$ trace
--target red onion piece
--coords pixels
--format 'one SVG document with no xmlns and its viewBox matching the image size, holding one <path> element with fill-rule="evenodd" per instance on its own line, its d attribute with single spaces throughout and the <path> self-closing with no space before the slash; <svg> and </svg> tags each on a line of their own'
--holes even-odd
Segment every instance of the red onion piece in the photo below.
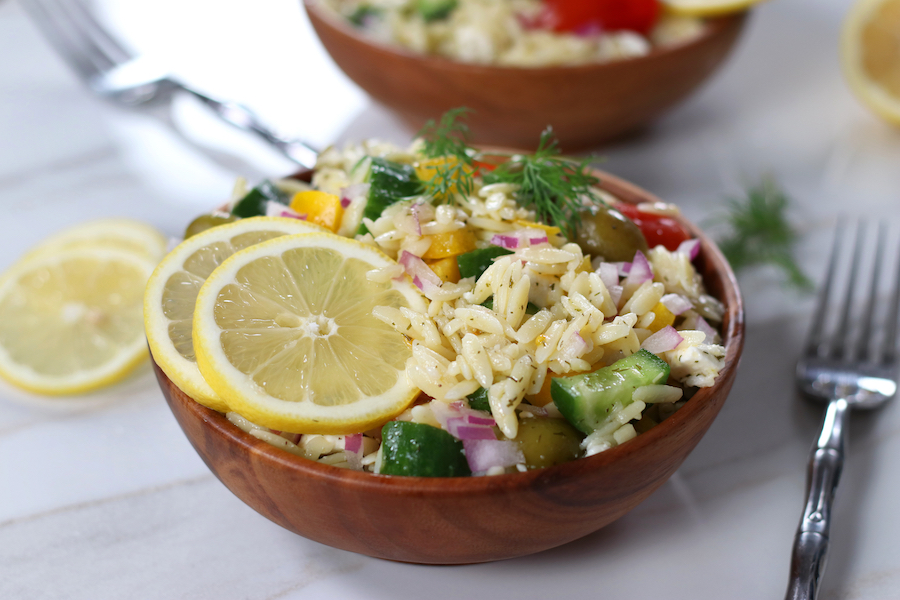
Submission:
<svg viewBox="0 0 900 600">
<path fill-rule="evenodd" d="M 651 266 L 646 257 L 640 250 L 636 251 L 634 259 L 623 286 L 627 287 L 632 284 L 635 287 L 639 286 L 645 282 L 653 279 L 653 272 Z"/>
<path fill-rule="evenodd" d="M 618 305 L 621 299 L 624 290 L 623 286 L 619 285 L 615 285 L 608 289 L 613 304 Z"/>
<path fill-rule="evenodd" d="M 548 241 L 548 236 L 544 236 L 542 237 L 529 238 L 529 241 L 530 245 L 535 245 L 545 243 L 549 242 Z"/>
<path fill-rule="evenodd" d="M 344 450 L 348 463 L 353 470 L 362 470 L 363 446 L 363 434 L 351 434 L 344 437 Z"/>
<path fill-rule="evenodd" d="M 351 199 L 346 197 L 342 197 L 340 201 L 340 204 L 343 209 L 345 209 L 351 205 L 352 201 Z"/>
<path fill-rule="evenodd" d="M 625 277 L 629 274 L 633 264 L 626 262 L 617 262 L 613 263 L 609 263 L 616 267 L 618 277 Z"/>
<path fill-rule="evenodd" d="M 610 290 L 615 286 L 619 286 L 619 276 L 618 269 L 615 264 L 607 262 L 601 263 L 596 271 L 608 290 Z"/>
<path fill-rule="evenodd" d="M 692 303 L 689 299 L 682 295 L 671 293 L 663 296 L 660 301 L 667 309 L 675 315 L 679 315 L 693 307 Z"/>
<path fill-rule="evenodd" d="M 492 416 L 480 416 L 483 414 L 487 414 L 480 411 L 470 411 L 465 417 L 466 422 L 471 425 L 480 425 L 493 427 L 496 423 Z"/>
<path fill-rule="evenodd" d="M 420 236 L 422 235 L 421 223 L 419 213 L 419 203 L 414 203 L 411 207 L 411 213 L 413 217 L 417 234 Z"/>
<path fill-rule="evenodd" d="M 675 349 L 680 344 L 683 339 L 676 329 L 670 325 L 663 328 L 646 338 L 640 347 L 652 353 L 657 354 Z"/>
<path fill-rule="evenodd" d="M 704 342 L 710 344 L 714 343 L 715 337 L 717 335 L 717 331 L 702 317 L 698 316 L 696 325 L 696 329 L 702 332 L 706 335 Z"/>
<path fill-rule="evenodd" d="M 503 235 L 497 234 L 492 237 L 490 243 L 493 245 L 499 246 L 506 249 L 514 249 L 518 248 L 519 244 L 519 239 L 516 237 L 508 235 Z"/>
<path fill-rule="evenodd" d="M 562 346 L 560 349 L 560 353 L 561 357 L 569 359 L 578 358 L 590 350 L 590 346 L 578 332 L 575 332 Z"/>
<path fill-rule="evenodd" d="M 686 254 L 691 262 L 695 260 L 699 253 L 700 247 L 700 239 L 690 239 L 692 240 L 687 240 L 681 243 L 675 252 Z"/>
<path fill-rule="evenodd" d="M 442 281 L 428 266 L 421 258 L 405 250 L 402 251 L 398 261 L 413 280 L 413 282 L 420 290 L 427 291 L 441 285 Z"/>
<path fill-rule="evenodd" d="M 447 431 L 460 440 L 492 440 L 496 439 L 496 435 L 492 427 L 480 425 L 472 425 L 466 424 L 464 417 L 450 418 L 447 423 Z"/>
<path fill-rule="evenodd" d="M 278 202 L 272 201 L 268 201 L 266 204 L 266 217 L 281 217 L 298 219 L 302 220 L 306 220 L 307 216 L 306 214 L 301 214 Z"/>
<path fill-rule="evenodd" d="M 463 440 L 465 452 L 468 464 L 473 473 L 483 473 L 494 467 L 508 467 L 525 462 L 525 458 L 516 442 L 496 440 Z"/>
</svg>

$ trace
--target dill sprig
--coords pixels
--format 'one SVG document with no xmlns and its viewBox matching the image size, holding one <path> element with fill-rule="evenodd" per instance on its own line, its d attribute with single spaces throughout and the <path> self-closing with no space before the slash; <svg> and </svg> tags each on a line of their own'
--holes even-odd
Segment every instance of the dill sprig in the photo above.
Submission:
<svg viewBox="0 0 900 600">
<path fill-rule="evenodd" d="M 423 140 L 422 154 L 434 160 L 429 162 L 423 167 L 428 171 L 432 171 L 433 175 L 424 182 L 425 192 L 439 200 L 453 202 L 456 193 L 467 195 L 471 194 L 474 186 L 474 151 L 468 144 L 470 131 L 468 125 L 463 121 L 471 109 L 460 107 L 449 110 L 442 115 L 438 123 L 430 119 L 417 135 Z"/>
<path fill-rule="evenodd" d="M 805 290 L 812 288 L 812 283 L 797 264 L 793 256 L 793 247 L 799 236 L 786 216 L 791 200 L 771 177 L 765 177 L 759 183 L 748 188 L 745 196 L 728 198 L 726 213 L 712 221 L 728 224 L 730 231 L 717 243 L 735 272 L 757 265 L 773 265 L 783 271 L 789 283 L 797 288 Z"/>
<path fill-rule="evenodd" d="M 506 162 L 501 164 L 493 171 L 484 176 L 485 183 L 511 183 L 519 186 L 517 197 L 520 205 L 534 210 L 538 219 L 543 222 L 560 228 L 568 238 L 573 239 L 578 220 L 577 213 L 583 209 L 582 198 L 587 197 L 595 201 L 601 201 L 594 187 L 599 181 L 589 170 L 590 157 L 579 162 L 560 155 L 558 143 L 553 135 L 552 128 L 548 127 L 541 135 L 538 147 L 533 155 L 514 155 Z"/>
</svg>

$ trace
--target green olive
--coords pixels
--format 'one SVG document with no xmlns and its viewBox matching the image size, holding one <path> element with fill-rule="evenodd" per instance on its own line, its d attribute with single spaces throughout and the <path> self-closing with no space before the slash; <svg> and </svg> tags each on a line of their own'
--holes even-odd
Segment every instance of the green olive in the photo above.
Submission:
<svg viewBox="0 0 900 600">
<path fill-rule="evenodd" d="M 584 435 L 563 419 L 539 417 L 520 419 L 518 433 L 515 439 L 523 453 L 525 457 L 527 468 L 539 468 L 551 466 L 574 460 L 581 455 L 580 443 Z"/>
<path fill-rule="evenodd" d="M 597 204 L 579 214 L 580 219 L 576 232 L 576 241 L 585 253 L 595 257 L 599 256 L 610 262 L 628 262 L 632 261 L 637 250 L 647 253 L 648 245 L 641 231 L 637 225 L 618 211 L 608 206 Z"/>
<path fill-rule="evenodd" d="M 239 218 L 235 216 L 223 213 L 217 214 L 205 214 L 198 217 L 189 224 L 185 232 L 184 237 L 186 239 L 201 232 L 214 227 L 235 221 Z"/>
</svg>

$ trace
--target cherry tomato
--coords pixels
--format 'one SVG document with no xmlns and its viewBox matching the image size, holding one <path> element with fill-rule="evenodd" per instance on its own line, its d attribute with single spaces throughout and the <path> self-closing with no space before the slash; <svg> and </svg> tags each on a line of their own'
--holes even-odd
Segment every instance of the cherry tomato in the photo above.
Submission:
<svg viewBox="0 0 900 600">
<path fill-rule="evenodd" d="M 559 32 L 579 32 L 631 30 L 646 35 L 657 22 L 660 12 L 660 0 L 545 0 L 545 9 L 534 26 L 552 29 Z"/>
<path fill-rule="evenodd" d="M 651 213 L 642 212 L 634 205 L 622 203 L 615 206 L 617 210 L 630 219 L 639 227 L 645 238 L 649 247 L 652 248 L 658 245 L 662 245 L 671 251 L 677 250 L 680 244 L 692 237 L 686 229 L 676 220 L 670 217 Z"/>
</svg>

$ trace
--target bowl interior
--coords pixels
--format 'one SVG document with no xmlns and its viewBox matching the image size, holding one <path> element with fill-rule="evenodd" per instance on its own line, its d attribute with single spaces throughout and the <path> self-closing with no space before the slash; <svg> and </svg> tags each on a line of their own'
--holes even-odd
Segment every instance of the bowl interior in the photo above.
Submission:
<svg viewBox="0 0 900 600">
<path fill-rule="evenodd" d="M 743 304 L 733 273 L 717 247 L 693 224 L 681 220 L 701 242 L 701 253 L 695 263 L 710 292 L 727 306 L 722 331 L 726 352 L 726 364 L 713 387 L 700 389 L 681 409 L 652 429 L 623 444 L 596 455 L 549 468 L 491 477 L 443 478 L 395 477 L 358 472 L 322 464 L 284 452 L 238 429 L 221 414 L 196 403 L 174 385 L 157 366 L 156 373 L 169 406 L 192 445 L 216 476 L 249 506 L 280 525 L 303 536 L 339 548 L 383 558 L 416 563 L 452 564 L 482 562 L 521 556 L 554 547 L 596 531 L 627 513 L 667 480 L 701 439 L 726 399 L 735 376 L 743 344 Z M 657 201 L 653 195 L 613 176 L 598 171 L 601 188 L 629 203 Z"/>
</svg>

